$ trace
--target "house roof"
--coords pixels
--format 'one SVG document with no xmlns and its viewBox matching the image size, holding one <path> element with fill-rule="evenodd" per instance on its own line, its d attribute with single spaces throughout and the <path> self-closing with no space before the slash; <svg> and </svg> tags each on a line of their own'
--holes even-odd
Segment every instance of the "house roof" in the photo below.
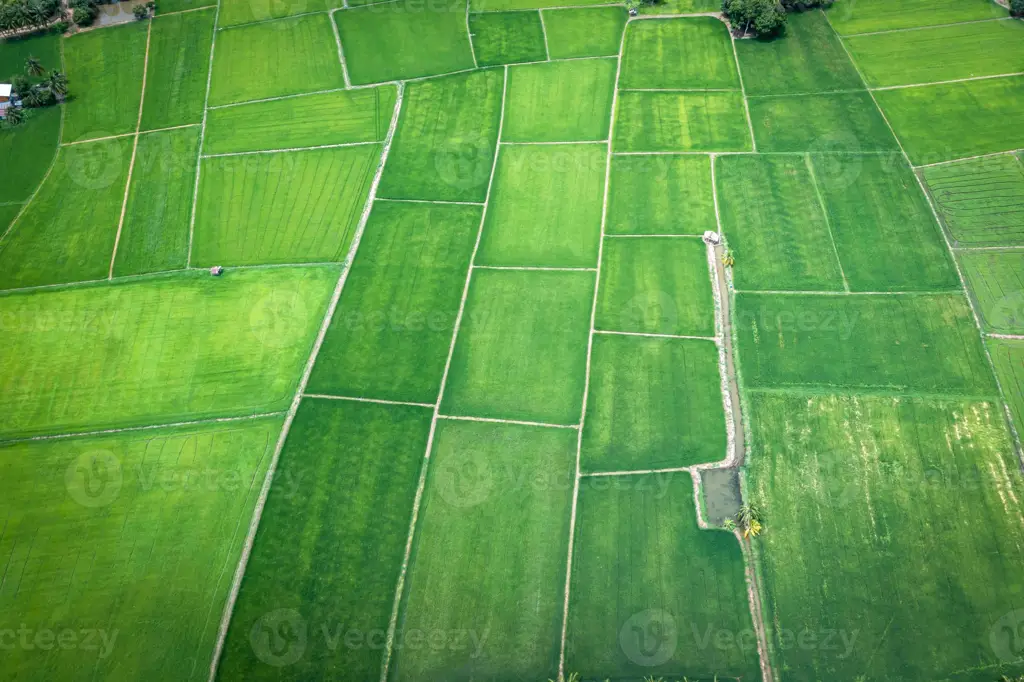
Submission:
<svg viewBox="0 0 1024 682">
<path fill-rule="evenodd" d="M 0 84 L 0 97 L 10 97 L 12 90 L 12 84 Z"/>
</svg>

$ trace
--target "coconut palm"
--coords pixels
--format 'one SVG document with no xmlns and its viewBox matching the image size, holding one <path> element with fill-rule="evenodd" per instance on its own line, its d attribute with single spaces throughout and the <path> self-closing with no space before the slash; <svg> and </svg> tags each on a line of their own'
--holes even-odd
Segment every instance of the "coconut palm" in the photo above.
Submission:
<svg viewBox="0 0 1024 682">
<path fill-rule="evenodd" d="M 25 119 L 25 115 L 22 109 L 18 107 L 11 107 L 7 109 L 5 120 L 8 126 L 16 126 L 22 123 Z"/>
<path fill-rule="evenodd" d="M 23 105 L 28 108 L 35 108 L 41 106 L 43 102 L 43 100 L 38 89 L 32 88 L 27 91 L 22 98 L 21 101 Z"/>
<path fill-rule="evenodd" d="M 55 70 L 51 71 L 45 82 L 46 87 L 56 96 L 58 100 L 62 100 L 68 93 L 68 84 L 66 76 Z"/>
<path fill-rule="evenodd" d="M 38 59 L 33 56 L 29 56 L 26 60 L 26 71 L 30 76 L 37 77 L 42 76 L 45 72 L 45 70 L 39 59 Z"/>
<path fill-rule="evenodd" d="M 748 504 L 743 504 L 736 516 L 737 523 L 744 536 L 748 540 L 759 535 L 763 529 L 763 518 L 761 513 L 755 506 Z"/>
</svg>

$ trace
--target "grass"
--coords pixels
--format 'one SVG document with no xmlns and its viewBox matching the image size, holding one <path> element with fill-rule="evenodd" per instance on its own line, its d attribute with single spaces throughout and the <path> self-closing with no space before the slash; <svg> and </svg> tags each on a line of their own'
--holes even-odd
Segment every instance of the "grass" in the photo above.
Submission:
<svg viewBox="0 0 1024 682">
<path fill-rule="evenodd" d="M 539 12 L 496 12 L 481 14 L 471 14 L 469 18 L 469 27 L 478 66 L 488 66 L 523 62 L 542 61 L 547 58 L 543 28 Z"/>
<path fill-rule="evenodd" d="M 342 0 L 223 0 L 219 3 L 220 11 L 219 26 L 226 27 L 257 22 L 262 22 L 315 12 L 322 12 L 343 6 Z M 209 0 L 197 0 L 205 3 Z"/>
<path fill-rule="evenodd" d="M 329 16 L 324 14 L 298 17 L 236 28 L 218 32 L 209 100 L 210 106 L 345 87 Z"/>
<path fill-rule="evenodd" d="M 762 152 L 856 152 L 899 151 L 899 146 L 868 92 L 850 93 L 751 98 L 749 102 L 751 119 L 758 148 Z"/>
<path fill-rule="evenodd" d="M 959 289 L 959 280 L 941 232 L 928 203 L 911 170 L 900 155 L 825 155 L 812 157 L 812 164 L 829 217 L 834 238 L 850 287 L 854 291 L 906 291 Z"/>
<path fill-rule="evenodd" d="M 597 267 L 607 150 L 604 145 L 542 145 L 538 146 L 504 146 L 499 155 L 484 229 L 476 264 L 508 266 Z"/>
<path fill-rule="evenodd" d="M 601 330 L 700 336 L 714 336 L 714 305 L 705 244 L 701 240 L 656 237 L 645 239 L 611 239 L 605 244 L 595 326 Z"/>
<path fill-rule="evenodd" d="M 278 679 L 283 670 L 303 680 L 328 680 L 351 676 L 366 680 L 380 675 L 383 635 L 387 629 L 396 585 L 402 563 L 412 509 L 431 420 L 431 410 L 416 407 L 376 405 L 337 401 L 307 400 L 301 405 L 282 453 L 232 617 L 218 674 L 224 679 Z M 288 635 L 304 633 L 304 640 L 289 642 Z"/>
<path fill-rule="evenodd" d="M 1005 399 L 1013 420 L 1018 436 L 1024 431 L 1024 371 L 1020 368 L 1024 367 L 1024 340 L 989 338 L 987 343 L 995 371 L 1002 388 Z"/>
<path fill-rule="evenodd" d="M 738 89 L 740 84 L 728 29 L 722 21 L 712 17 L 696 17 L 673 19 L 651 19 L 630 24 L 626 33 L 619 87 L 626 89 L 689 89 L 718 88 Z"/>
<path fill-rule="evenodd" d="M 628 15 L 624 7 L 608 7 L 580 8 L 541 11 L 547 36 L 548 49 L 552 59 L 560 59 L 586 57 L 617 56 Z"/>
<path fill-rule="evenodd" d="M 842 271 L 824 211 L 816 191 L 809 161 L 805 156 L 725 156 L 716 160 L 716 173 L 722 229 L 736 263 L 733 269 L 735 288 L 743 290 L 819 290 L 842 291 L 844 287 Z"/>
<path fill-rule="evenodd" d="M 210 6 L 210 0 L 163 0 L 160 5 L 157 11 L 157 15 L 165 14 Z"/>
<path fill-rule="evenodd" d="M 339 271 L 336 267 L 229 272 L 219 280 L 200 272 L 58 290 L 0 296 L 0 314 L 5 323 L 4 343 L 0 348 L 0 408 L 5 416 L 0 439 L 280 411 L 288 408 Z"/>
<path fill-rule="evenodd" d="M 686 14 L 710 12 L 719 12 L 721 9 L 721 4 L 715 0 L 663 0 L 650 4 L 644 4 L 639 7 L 639 15 L 654 14 Z"/>
<path fill-rule="evenodd" d="M 0 202 L 6 203 L 27 200 L 40 183 L 53 161 L 59 143 L 61 120 L 61 107 L 49 107 L 31 111 L 26 117 L 26 122 L 16 129 L 0 128 L 0 157 L 5 160 L 0 166 Z"/>
<path fill-rule="evenodd" d="M 206 154 L 220 154 L 367 142 L 382 142 L 386 136 L 394 110 L 397 93 L 396 87 L 389 85 L 375 88 L 333 92 L 213 109 L 208 112 L 204 149 Z"/>
<path fill-rule="evenodd" d="M 0 233 L 4 232 L 21 210 L 22 206 L 21 204 L 4 204 L 0 206 Z"/>
<path fill-rule="evenodd" d="M 789 13 L 784 36 L 771 40 L 739 40 L 734 43 L 744 78 L 745 91 L 749 95 L 818 93 L 839 90 L 863 89 L 862 80 L 839 40 L 822 13 L 813 11 Z"/>
<path fill-rule="evenodd" d="M 462 0 L 445 0 L 424 5 L 417 0 L 398 0 L 394 2 L 354 9 L 335 14 L 352 84 L 362 84 L 437 75 L 475 68 Z"/>
<path fill-rule="evenodd" d="M 1024 147 L 1024 132 L 1011 120 L 1024 106 L 1024 77 L 1010 77 L 876 92 L 876 97 L 914 165 L 935 163 Z"/>
<path fill-rule="evenodd" d="M 442 421 L 438 426 L 400 627 L 395 640 L 406 645 L 396 650 L 393 680 L 508 679 L 543 680 L 557 676 L 577 439 L 573 431 L 502 424 Z M 448 646 L 415 646 L 419 633 L 447 633 Z"/>
<path fill-rule="evenodd" d="M 1024 587 L 1018 567 L 1024 535 L 1020 502 L 1024 489 L 999 406 L 993 402 L 941 401 L 863 397 L 759 395 L 752 402 L 751 423 L 756 450 L 750 455 L 746 489 L 769 523 L 761 542 L 765 620 L 771 624 L 772 664 L 798 679 L 916 679 L 981 682 L 1024 671 L 1022 664 L 999 652 L 1009 635 L 1000 628 L 1000 619 L 1021 606 Z M 800 633 L 807 633 L 819 646 L 798 646 Z"/>
<path fill-rule="evenodd" d="M 666 676 L 670 679 L 750 680 L 760 678 L 756 641 L 747 598 L 741 549 L 733 535 L 719 531 L 701 531 L 697 525 L 692 480 L 686 471 L 669 474 L 586 479 L 581 483 L 566 648 L 566 669 L 580 672 L 584 679 L 639 680 L 645 676 Z"/>
<path fill-rule="evenodd" d="M 581 468 L 586 471 L 622 471 L 678 467 L 722 460 L 726 457 L 726 430 L 718 365 L 718 350 L 713 342 L 698 340 L 599 335 L 594 338 L 591 381 L 581 455 Z"/>
<path fill-rule="evenodd" d="M 378 196 L 389 198 L 485 202 L 495 152 L 502 107 L 504 84 L 504 71 L 495 69 L 411 83 L 407 86 L 398 127 L 378 191 Z"/>
<path fill-rule="evenodd" d="M 925 168 L 922 173 L 939 216 L 957 246 L 1024 245 L 1024 167 L 1019 159 L 1012 154 Z"/>
<path fill-rule="evenodd" d="M 841 35 L 929 26 L 1006 17 L 1006 10 L 987 0 L 904 0 L 898 3 L 893 3 L 887 0 L 860 0 L 856 3 L 840 4 L 828 12 L 829 20 Z"/>
<path fill-rule="evenodd" d="M 16 288 L 97 279 L 107 276 L 119 220 L 131 151 L 131 140 L 116 139 L 60 148 L 53 169 L 34 199 L 0 245 L 0 289 Z"/>
<path fill-rule="evenodd" d="M 309 392 L 427 403 L 436 402 L 472 253 L 481 219 L 481 207 L 393 203 L 379 200 L 375 205 L 341 299 L 310 380 Z"/>
<path fill-rule="evenodd" d="M 207 669 L 216 640 L 217 617 L 224 605 L 252 511 L 282 423 L 281 417 L 236 423 L 160 429 L 142 432 L 0 446 L 0 518 L 5 519 L 0 555 L 8 573 L 0 594 L 0 627 L 29 629 L 29 646 L 13 646 L 4 655 L 5 677 L 22 679 L 36 677 L 41 668 L 56 680 L 78 678 L 86 667 L 103 680 L 127 680 L 160 677 L 175 668 L 180 679 L 197 679 Z M 50 637 L 38 639 L 42 646 L 33 645 L 33 635 L 49 631 Z"/>
<path fill-rule="evenodd" d="M 599 141 L 608 139 L 617 61 L 612 59 L 589 59 L 520 66 L 509 69 L 505 124 L 503 130 L 503 141 L 518 142 L 546 142 Z"/>
<path fill-rule="evenodd" d="M 707 157 L 694 155 L 667 156 L 663 155 L 643 156 L 614 156 L 611 161 L 609 200 L 606 230 L 607 234 L 688 234 L 699 235 L 708 230 L 717 230 L 710 170 L 710 161 Z"/>
<path fill-rule="evenodd" d="M 371 144 L 363 146 L 281 153 L 204 158 L 197 202 L 193 260 L 199 266 L 342 261 L 349 249 L 368 195 L 373 175 L 380 157 L 380 145 Z"/>
<path fill-rule="evenodd" d="M 91 31 L 64 40 L 65 61 L 70 92 L 66 106 L 62 141 L 70 142 L 132 132 L 136 129 L 140 105 L 148 26 L 148 22 L 137 22 L 100 31 Z"/>
<path fill-rule="evenodd" d="M 458 339 L 452 360 L 441 413 L 445 414 L 525 420 L 568 425 L 579 423 L 584 386 L 589 319 L 595 276 L 588 272 L 478 271 L 474 274 Z"/>
<path fill-rule="evenodd" d="M 618 152 L 679 151 L 751 151 L 751 142 L 742 95 L 738 92 L 676 93 L 624 92 L 619 95 L 613 147 Z"/>
<path fill-rule="evenodd" d="M 183 128 L 140 136 L 124 222 L 114 270 L 116 276 L 150 273 L 183 268 L 188 262 L 189 233 L 200 132 L 198 128 Z"/>
<path fill-rule="evenodd" d="M 9 84 L 15 75 L 24 75 L 32 81 L 40 81 L 42 77 L 31 77 L 26 70 L 26 60 L 30 57 L 37 58 L 46 70 L 62 70 L 61 57 L 61 36 L 49 33 L 21 38 L 4 38 L 0 43 L 0 79 Z"/>
<path fill-rule="evenodd" d="M 143 107 L 142 131 L 202 122 L 203 117 L 210 51 L 216 15 L 215 8 L 153 19 L 145 99 Z"/>
<path fill-rule="evenodd" d="M 992 397 L 996 391 L 967 302 L 958 294 L 889 296 L 852 295 L 844 296 L 739 294 L 736 298 L 736 330 L 744 383 L 752 389 L 790 389 L 806 393 L 835 392 L 879 393 L 904 395 L 933 394 Z"/>
<path fill-rule="evenodd" d="M 1004 334 L 1024 334 L 1024 251 L 989 251 L 959 252 L 958 257 L 976 306 L 986 330 Z"/>
<path fill-rule="evenodd" d="M 469 0 L 471 11 L 477 12 L 507 10 L 537 9 L 552 6 L 551 0 Z M 559 6 L 575 6 L 600 5 L 607 4 L 607 0 L 559 0 Z"/>
</svg>

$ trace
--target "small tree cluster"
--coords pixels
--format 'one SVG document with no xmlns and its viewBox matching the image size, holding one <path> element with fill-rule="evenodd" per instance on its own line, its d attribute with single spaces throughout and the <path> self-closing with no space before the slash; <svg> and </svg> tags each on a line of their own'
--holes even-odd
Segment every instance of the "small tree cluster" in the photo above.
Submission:
<svg viewBox="0 0 1024 682">
<path fill-rule="evenodd" d="M 137 20 L 144 20 L 150 17 L 152 12 L 156 9 L 156 4 L 154 0 L 151 0 L 143 5 L 137 5 L 133 7 L 133 14 Z"/>
<path fill-rule="evenodd" d="M 59 0 L 14 0 L 10 2 L 0 3 L 0 31 L 14 31 L 29 28 L 42 27 L 48 24 L 58 13 L 60 6 Z"/>
<path fill-rule="evenodd" d="M 724 0 L 722 10 L 729 20 L 734 29 L 741 31 L 743 35 L 755 34 L 759 37 L 767 37 L 777 34 L 784 26 L 786 22 L 786 12 L 779 0 Z"/>
<path fill-rule="evenodd" d="M 68 84 L 66 76 L 60 72 L 55 70 L 47 73 L 40 61 L 34 57 L 29 57 L 26 61 L 26 73 L 30 76 L 38 78 L 43 77 L 41 82 L 33 84 L 26 75 L 20 74 L 12 77 L 12 89 L 19 101 L 20 106 L 8 108 L 6 115 L 5 122 L 8 126 L 15 126 L 21 123 L 25 116 L 24 109 L 50 106 L 61 100 L 68 94 Z"/>
<path fill-rule="evenodd" d="M 79 26 L 88 26 L 92 24 L 98 16 L 99 12 L 97 4 L 94 0 L 69 0 L 68 4 L 72 11 L 72 21 Z"/>
<path fill-rule="evenodd" d="M 1011 16 L 1019 18 L 1024 18 L 1024 0 L 1010 0 L 1010 12 Z"/>
</svg>

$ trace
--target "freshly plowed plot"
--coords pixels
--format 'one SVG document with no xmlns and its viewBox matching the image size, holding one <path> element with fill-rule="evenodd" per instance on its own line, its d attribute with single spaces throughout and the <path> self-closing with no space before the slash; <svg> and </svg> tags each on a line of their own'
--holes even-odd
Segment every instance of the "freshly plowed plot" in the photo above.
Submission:
<svg viewBox="0 0 1024 682">
<path fill-rule="evenodd" d="M 343 7 L 343 0 L 222 0 L 220 4 L 220 14 L 218 24 L 223 27 L 258 22 L 263 22 L 297 15 L 323 11 Z M 195 0 L 206 4 L 209 0 Z"/>
<path fill-rule="evenodd" d="M 100 31 L 91 31 L 66 39 L 64 46 L 68 82 L 71 89 L 66 108 L 62 141 L 69 142 L 131 132 L 135 132 L 141 98 L 148 25 L 145 21 L 127 25 L 111 27 Z"/>
<path fill-rule="evenodd" d="M 1015 121 L 1024 106 L 1024 76 L 992 79 L 876 92 L 876 97 L 913 163 L 921 165 L 1016 149 L 1024 147 L 1024 131 Z"/>
<path fill-rule="evenodd" d="M 908 394 L 949 394 L 991 397 L 996 389 L 967 303 L 960 293 L 935 295 L 840 295 L 836 296 L 737 294 L 735 316 L 742 375 L 746 386 L 757 389 L 794 389 L 809 393 L 838 390 L 846 392 Z"/>
<path fill-rule="evenodd" d="M 988 347 L 998 379 L 1002 388 L 1003 395 L 1010 410 L 1018 435 L 1024 432 L 1024 340 L 990 338 L 987 342 Z"/>
<path fill-rule="evenodd" d="M 584 479 L 581 483 L 574 553 L 565 669 L 579 672 L 584 679 L 640 680 L 645 676 L 665 675 L 670 679 L 760 680 L 756 636 L 749 609 L 741 550 L 732 534 L 720 531 L 703 531 L 697 526 L 692 480 L 686 471 L 669 474 Z"/>
<path fill-rule="evenodd" d="M 213 37 L 216 9 L 211 9 L 158 18 L 153 21 L 142 123 L 142 130 L 148 130 L 202 122 L 209 68 L 210 46 Z"/>
<path fill-rule="evenodd" d="M 1024 245 L 1024 165 L 1013 154 L 925 168 L 922 172 L 939 215 L 957 246 Z"/>
<path fill-rule="evenodd" d="M 339 305 L 310 380 L 308 392 L 429 403 L 436 402 L 466 277 L 481 218 L 481 207 L 376 202 Z"/>
<path fill-rule="evenodd" d="M 611 239 L 605 244 L 595 326 L 600 330 L 699 336 L 714 335 L 714 305 L 705 244 L 697 239 L 652 237 L 641 239 Z"/>
<path fill-rule="evenodd" d="M 209 98 L 210 106 L 345 87 L 330 18 L 327 14 L 311 15 L 230 29 L 218 32 Z"/>
<path fill-rule="evenodd" d="M 539 680 L 557 677 L 576 450 L 576 433 L 570 430 L 483 423 L 442 421 L 438 426 L 410 572 L 401 624 L 397 631 L 393 680 L 508 679 Z M 423 633 L 445 633 L 446 647 L 427 646 Z"/>
<path fill-rule="evenodd" d="M 0 345 L 0 411 L 5 415 L 0 438 L 78 431 L 287 410 L 338 274 L 337 267 L 300 269 L 228 272 L 221 280 L 198 273 L 0 297 L 0 317 L 4 325 L 4 344 Z"/>
<path fill-rule="evenodd" d="M 575 9 L 545 10 L 541 12 L 546 32 L 548 48 L 552 59 L 607 56 L 618 56 L 622 34 L 629 16 L 622 6 Z"/>
<path fill-rule="evenodd" d="M 0 202 L 14 202 L 27 200 L 38 186 L 52 163 L 60 137 L 61 110 L 58 106 L 33 110 L 25 122 L 16 130 L 0 127 L 0 156 L 4 161 L 0 166 Z"/>
<path fill-rule="evenodd" d="M 868 92 L 858 93 L 825 94 L 778 97 L 759 97 L 749 99 L 750 113 L 758 150 L 762 152 L 856 152 L 899 151 L 899 146 Z"/>
<path fill-rule="evenodd" d="M 340 35 L 351 81 L 354 85 L 443 74 L 474 68 L 473 54 L 467 29 L 464 3 L 459 0 L 438 0 L 425 5 L 417 0 L 399 0 L 392 2 L 338 12 L 334 16 Z"/>
<path fill-rule="evenodd" d="M 708 230 L 717 230 L 709 158 L 698 155 L 657 155 L 639 156 L 616 156 L 612 158 L 608 214 L 606 229 L 607 234 L 686 234 L 699 235 Z"/>
<path fill-rule="evenodd" d="M 861 79 L 839 40 L 822 13 L 813 11 L 789 14 L 784 36 L 770 41 L 752 40 L 736 40 L 736 51 L 744 77 L 744 86 L 748 95 L 811 93 L 864 88 Z"/>
<path fill-rule="evenodd" d="M 863 397 L 756 396 L 751 402 L 754 449 L 749 458 L 747 488 L 770 525 L 759 542 L 763 569 L 764 613 L 775 670 L 788 670 L 788 679 L 890 679 L 983 681 L 1024 672 L 1024 666 L 1012 646 L 1024 582 L 1019 567 L 1024 557 L 1024 485 L 999 405 L 993 402 L 934 401 Z"/>
<path fill-rule="evenodd" d="M 985 328 L 989 331 L 1006 334 L 1024 334 L 1024 251 L 986 251 L 960 252 L 958 257 Z"/>
<path fill-rule="evenodd" d="M 829 20 L 839 33 L 843 35 L 948 24 L 1006 17 L 1006 10 L 987 0 L 903 0 L 895 4 L 889 0 L 859 0 L 855 3 L 840 3 L 828 12 Z"/>
<path fill-rule="evenodd" d="M 727 156 L 716 159 L 716 178 L 723 231 L 736 262 L 733 272 L 735 287 L 741 290 L 844 290 L 842 270 L 807 157 L 795 156 Z"/>
<path fill-rule="evenodd" d="M 584 386 L 588 329 L 595 276 L 588 272 L 491 271 L 475 270 L 458 339 L 452 361 L 442 409 L 442 414 L 526 420 L 568 425 L 579 423 Z"/>
<path fill-rule="evenodd" d="M 617 60 L 611 59 L 586 59 L 519 66 L 510 69 L 503 137 L 503 141 L 526 142 L 599 141 L 608 139 Z"/>
<path fill-rule="evenodd" d="M 428 80 L 409 84 L 405 92 L 399 124 L 378 191 L 378 197 L 410 199 L 483 202 L 486 198 L 501 117 L 504 86 L 504 70 L 497 69 Z"/>
<path fill-rule="evenodd" d="M 376 679 L 379 675 L 394 594 L 403 558 L 416 489 L 430 425 L 431 411 L 425 408 L 307 399 L 299 410 L 277 468 L 231 621 L 217 677 L 227 680 L 278 680 L 283 670 L 302 680 Z"/>
<path fill-rule="evenodd" d="M 198 127 L 158 132 L 140 136 L 127 207 L 114 270 L 116 276 L 149 273 L 184 268 L 188 261 L 189 232 L 200 131 Z"/>
<path fill-rule="evenodd" d="M 373 175 L 380 156 L 380 145 L 369 144 L 360 146 L 282 153 L 204 158 L 199 192 L 192 261 L 199 266 L 342 261 L 349 249 L 364 207 Z"/>
<path fill-rule="evenodd" d="M 619 87 L 626 89 L 670 89 L 739 88 L 739 79 L 728 29 L 722 21 L 712 17 L 656 19 L 633 22 L 627 28 Z"/>
<path fill-rule="evenodd" d="M 900 155 L 811 155 L 811 161 L 829 217 L 832 232 L 846 276 L 852 291 L 918 291 L 959 289 L 959 280 L 938 224 L 911 170 Z"/>
<path fill-rule="evenodd" d="M 750 151 L 751 143 L 747 120 L 745 115 L 742 95 L 738 92 L 675 93 L 671 92 L 622 92 L 619 96 L 613 147 L 618 152 L 676 151 Z"/>
<path fill-rule="evenodd" d="M 341 91 L 232 106 L 209 110 L 203 151 L 208 154 L 218 154 L 382 141 L 386 136 L 394 111 L 397 89 L 391 85 L 352 91 Z"/>
<path fill-rule="evenodd" d="M 586 423 L 583 438 L 581 466 L 585 471 L 623 471 L 677 467 L 723 460 L 726 456 L 726 431 L 716 345 L 712 341 L 609 335 L 598 335 L 594 341 Z"/>
<path fill-rule="evenodd" d="M 197 679 L 206 672 L 214 648 L 219 614 L 223 608 L 251 515 L 283 420 L 275 418 L 224 424 L 164 429 L 87 438 L 0 446 L 0 518 L 4 518 L 0 557 L 6 575 L 0 594 L 0 627 L 12 632 L 21 627 L 43 646 L 15 646 L 4 651 L 4 676 L 8 679 L 38 679 L 42 670 L 49 679 L 82 679 L 84 669 L 104 680 Z"/>
<path fill-rule="evenodd" d="M 97 279 L 107 276 L 117 230 L 131 152 L 131 139 L 116 139 L 60 148 L 54 167 L 34 199 L 0 245 L 0 289 L 4 289 Z"/>
<path fill-rule="evenodd" d="M 481 265 L 504 266 L 597 267 L 607 151 L 605 145 L 527 145 L 523 146 L 503 146 L 498 159 L 492 193 L 477 261 Z"/>
<path fill-rule="evenodd" d="M 523 62 L 542 61 L 547 58 L 544 35 L 544 29 L 538 12 L 494 12 L 496 13 L 472 14 L 469 18 L 469 27 L 478 66 L 487 66 Z"/>
</svg>

